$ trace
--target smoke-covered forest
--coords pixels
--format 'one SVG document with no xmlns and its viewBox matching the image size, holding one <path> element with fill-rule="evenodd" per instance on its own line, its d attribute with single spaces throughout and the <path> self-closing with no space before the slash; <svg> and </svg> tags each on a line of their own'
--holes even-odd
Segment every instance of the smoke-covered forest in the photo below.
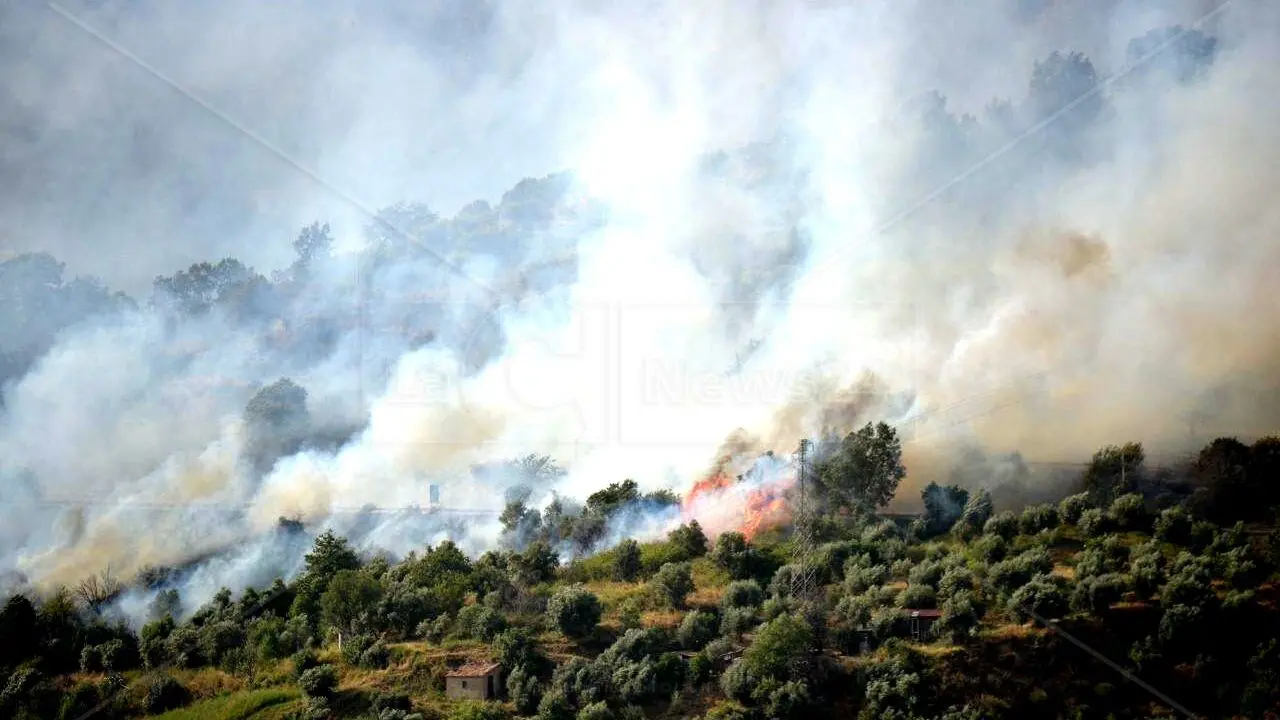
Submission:
<svg viewBox="0 0 1280 720">
<path fill-rule="evenodd" d="M 1276 10 L 1263 2 L 1073 3 L 987 0 L 964 11 L 939 2 L 604 6 L 566 1 L 541 11 L 509 3 L 189 3 L 102 1 L 0 9 L 0 506 L 0 717 L 793 718 L 821 710 L 848 717 L 1268 717 L 1280 712 L 1276 606 L 1280 328 L 1271 272 L 1279 258 Z M 484 702 L 458 696 L 455 673 L 492 662 L 502 670 Z"/>
</svg>

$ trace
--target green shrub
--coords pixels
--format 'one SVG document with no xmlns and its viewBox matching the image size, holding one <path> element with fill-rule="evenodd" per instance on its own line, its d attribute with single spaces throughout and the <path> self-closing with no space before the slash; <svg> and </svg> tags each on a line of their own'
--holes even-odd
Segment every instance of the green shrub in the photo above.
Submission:
<svg viewBox="0 0 1280 720">
<path fill-rule="evenodd" d="M 759 584 L 753 580 L 741 580 L 731 582 L 726 588 L 720 602 L 721 608 L 746 607 L 756 608 L 760 606 L 764 596 Z"/>
<path fill-rule="evenodd" d="M 490 641 L 507 627 L 506 619 L 499 611 L 480 605 L 469 605 L 458 611 L 456 623 L 459 631 L 464 637 L 485 642 Z"/>
<path fill-rule="evenodd" d="M 937 607 L 937 593 L 932 587 L 925 585 L 909 585 L 898 596 L 897 603 L 899 607 L 917 609 L 931 609 Z"/>
<path fill-rule="evenodd" d="M 745 650 L 743 658 L 750 667 L 753 673 L 762 676 L 772 676 L 780 679 L 790 677 L 808 656 L 813 642 L 813 633 L 811 627 L 804 620 L 793 615 L 784 614 L 766 623 L 757 630 L 750 646 Z"/>
<path fill-rule="evenodd" d="M 299 651 L 291 656 L 291 660 L 293 667 L 293 674 L 296 680 L 301 674 L 308 670 L 318 666 L 320 663 L 314 651 L 308 649 Z"/>
<path fill-rule="evenodd" d="M 1108 514 L 1117 527 L 1124 530 L 1143 530 L 1149 528 L 1149 521 L 1143 496 L 1137 493 L 1130 493 L 1119 496 L 1112 502 Z"/>
<path fill-rule="evenodd" d="M 748 701 L 753 690 L 759 683 L 760 677 L 753 672 L 751 668 L 744 659 L 740 658 L 733 661 L 721 676 L 720 683 L 721 690 L 728 698 L 741 701 Z"/>
<path fill-rule="evenodd" d="M 985 562 L 989 564 L 998 562 L 1006 559 L 1009 549 L 1008 542 L 998 535 L 984 535 L 972 544 L 975 553 Z"/>
<path fill-rule="evenodd" d="M 601 604 L 596 596 L 580 586 L 571 586 L 559 590 L 552 598 L 548 605 L 548 617 L 555 627 L 568 637 L 584 637 L 592 633 L 599 622 L 602 610 Z"/>
<path fill-rule="evenodd" d="M 908 574 L 908 579 L 911 584 L 927 586 L 936 589 L 944 573 L 944 569 L 941 562 L 934 560 L 927 560 L 914 566 Z"/>
<path fill-rule="evenodd" d="M 506 679 L 507 696 L 515 707 L 517 712 L 524 717 L 535 713 L 542 696 L 542 686 L 537 676 L 523 665 L 515 665 L 509 672 Z"/>
<path fill-rule="evenodd" d="M 1162 510 L 1154 524 L 1154 536 L 1163 541 L 1180 545 L 1188 545 L 1191 539 L 1192 519 L 1188 513 L 1179 505 Z"/>
<path fill-rule="evenodd" d="M 1030 506 L 1024 509 L 1019 519 L 1019 531 L 1024 534 L 1035 534 L 1045 530 L 1051 530 L 1059 526 L 1060 521 L 1058 508 L 1052 504 L 1047 503 Z"/>
<path fill-rule="evenodd" d="M 1112 530 L 1113 523 L 1110 517 L 1099 508 L 1091 508 L 1084 511 L 1079 518 L 1077 525 L 1083 535 L 1090 538 L 1097 538 Z"/>
<path fill-rule="evenodd" d="M 748 607 L 732 607 L 723 611 L 720 626 L 720 634 L 727 636 L 737 636 L 749 631 L 756 623 L 756 614 L 754 610 Z"/>
<path fill-rule="evenodd" d="M 718 635 L 719 622 L 714 613 L 694 610 L 686 614 L 677 630 L 677 638 L 681 646 L 688 650 L 699 650 Z"/>
<path fill-rule="evenodd" d="M 1084 578 L 1078 581 L 1071 595 L 1071 606 L 1078 611 L 1098 614 L 1106 610 L 1113 604 L 1120 601 L 1132 584 L 1128 577 L 1119 573 L 1108 573 Z"/>
<path fill-rule="evenodd" d="M 331 697 L 337 684 L 336 673 L 331 665 L 320 665 L 302 672 L 298 679 L 298 684 L 303 693 L 309 697 L 321 697 L 326 698 Z"/>
<path fill-rule="evenodd" d="M 686 596 L 693 591 L 694 587 L 690 565 L 686 563 L 668 563 L 661 568 L 651 581 L 651 586 L 672 608 L 683 608 Z"/>
<path fill-rule="evenodd" d="M 954 643 L 961 643 L 976 635 L 981 620 L 985 613 L 985 608 L 974 593 L 968 590 L 959 590 L 942 604 L 940 617 L 931 630 L 936 636 L 945 638 Z"/>
<path fill-rule="evenodd" d="M 91 715 L 102 699 L 101 693 L 95 684 L 79 682 L 63 695 L 58 712 L 58 720 L 75 720 Z"/>
<path fill-rule="evenodd" d="M 988 580 L 996 589 L 1005 594 L 1012 593 L 1027 583 L 1036 575 L 1047 574 L 1053 569 L 1052 557 L 1042 548 L 1037 548 L 994 564 L 988 569 Z"/>
<path fill-rule="evenodd" d="M 448 720 L 509 720 L 513 715 L 500 703 L 492 702 L 462 701 L 453 705 L 448 715 Z"/>
<path fill-rule="evenodd" d="M 784 564 L 776 570 L 773 577 L 770 582 L 769 589 L 771 596 L 776 597 L 787 597 L 791 595 L 792 586 L 801 571 L 798 566 L 791 564 Z"/>
<path fill-rule="evenodd" d="M 614 720 L 614 714 L 605 702 L 596 702 L 583 707 L 576 716 L 577 720 Z"/>
<path fill-rule="evenodd" d="M 625 582 L 631 582 L 639 576 L 642 570 L 640 549 L 638 543 L 632 539 L 625 539 L 613 549 L 612 576 L 614 580 Z"/>
<path fill-rule="evenodd" d="M 938 583 L 938 595 L 940 599 L 945 600 L 961 591 L 972 591 L 975 586 L 975 579 L 972 572 L 966 567 L 960 566 L 947 569 Z"/>
<path fill-rule="evenodd" d="M 758 570 L 759 558 L 754 548 L 749 545 L 745 537 L 739 532 L 726 532 L 718 538 L 711 552 L 710 556 L 714 563 L 729 573 L 731 579 L 748 579 Z"/>
<path fill-rule="evenodd" d="M 1010 541 L 1019 533 L 1019 517 L 1010 511 L 1004 511 L 994 515 L 988 519 L 983 527 L 983 534 L 998 536 Z"/>
<path fill-rule="evenodd" d="M 1088 493 L 1079 493 L 1068 497 L 1061 500 L 1058 506 L 1059 515 L 1062 522 L 1071 523 L 1077 523 L 1084 512 L 1092 506 Z"/>
<path fill-rule="evenodd" d="M 681 526 L 669 533 L 668 542 L 679 551 L 681 560 L 691 560 L 705 555 L 708 547 L 708 540 L 697 521 L 693 519 L 689 524 Z"/>
<path fill-rule="evenodd" d="M 1069 605 L 1063 579 L 1048 575 L 1038 575 L 1014 592 L 1010 600 L 1010 607 L 1018 612 L 1033 613 L 1040 618 L 1048 619 L 1061 618 L 1067 613 Z"/>
<path fill-rule="evenodd" d="M 172 677 L 166 674 L 162 674 L 155 677 L 148 683 L 143 702 L 145 708 L 149 714 L 158 714 L 184 706 L 191 701 L 191 694 L 188 689 Z"/>
<path fill-rule="evenodd" d="M 767 717 L 773 719 L 786 720 L 790 718 L 798 718 L 812 707 L 812 699 L 807 685 L 799 681 L 788 681 L 771 688 L 764 700 L 763 707 Z"/>
<path fill-rule="evenodd" d="M 1076 578 L 1080 578 L 1124 571 L 1129 563 L 1129 551 L 1116 536 L 1107 536 L 1100 539 L 1094 539 L 1089 541 L 1082 552 L 1077 557 L 1075 563 Z"/>
<path fill-rule="evenodd" d="M 94 673 L 101 672 L 103 668 L 100 650 L 97 646 L 86 646 L 81 650 L 80 661 L 80 671 L 86 673 Z"/>
<path fill-rule="evenodd" d="M 704 716 L 704 720 L 750 720 L 753 716 L 744 706 L 739 703 L 730 701 L 724 701 L 719 703 L 709 710 Z"/>
</svg>

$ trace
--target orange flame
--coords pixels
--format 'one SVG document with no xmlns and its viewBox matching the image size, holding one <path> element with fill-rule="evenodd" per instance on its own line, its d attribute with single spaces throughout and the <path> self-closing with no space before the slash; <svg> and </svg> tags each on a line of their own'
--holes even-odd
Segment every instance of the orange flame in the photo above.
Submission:
<svg viewBox="0 0 1280 720">
<path fill-rule="evenodd" d="M 760 485 L 752 486 L 738 482 L 725 471 L 717 469 L 694 484 L 681 502 L 685 519 L 697 519 L 712 539 L 723 532 L 737 530 L 750 541 L 762 530 L 779 526 L 789 521 L 790 515 L 785 493 L 794 481 L 794 477 L 787 474 Z"/>
<path fill-rule="evenodd" d="M 761 529 L 776 527 L 782 525 L 790 519 L 790 513 L 785 498 L 780 494 L 775 494 L 774 488 L 761 488 L 751 492 L 748 496 L 745 518 L 740 530 L 747 540 L 752 540 Z"/>
</svg>

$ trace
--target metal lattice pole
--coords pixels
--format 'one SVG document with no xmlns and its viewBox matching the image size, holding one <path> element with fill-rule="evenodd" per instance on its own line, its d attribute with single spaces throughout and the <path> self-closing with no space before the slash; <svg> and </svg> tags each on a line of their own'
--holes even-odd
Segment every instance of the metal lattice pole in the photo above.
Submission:
<svg viewBox="0 0 1280 720">
<path fill-rule="evenodd" d="M 810 495 L 811 478 L 808 464 L 809 446 L 809 439 L 801 439 L 797 457 L 797 487 L 793 528 L 793 543 L 792 562 L 794 573 L 792 577 L 791 592 L 792 597 L 798 600 L 808 599 L 815 589 L 816 569 L 812 564 L 813 548 L 813 499 Z"/>
</svg>

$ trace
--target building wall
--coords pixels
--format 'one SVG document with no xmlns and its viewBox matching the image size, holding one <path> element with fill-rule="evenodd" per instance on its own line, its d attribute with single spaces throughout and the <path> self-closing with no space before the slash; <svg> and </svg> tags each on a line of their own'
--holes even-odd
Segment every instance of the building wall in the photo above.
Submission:
<svg viewBox="0 0 1280 720">
<path fill-rule="evenodd" d="M 446 678 L 446 696 L 452 699 L 464 699 L 481 700 L 490 699 L 487 692 L 489 677 L 475 677 L 473 678 Z M 495 692 L 498 688 L 496 675 L 493 681 Z"/>
</svg>

